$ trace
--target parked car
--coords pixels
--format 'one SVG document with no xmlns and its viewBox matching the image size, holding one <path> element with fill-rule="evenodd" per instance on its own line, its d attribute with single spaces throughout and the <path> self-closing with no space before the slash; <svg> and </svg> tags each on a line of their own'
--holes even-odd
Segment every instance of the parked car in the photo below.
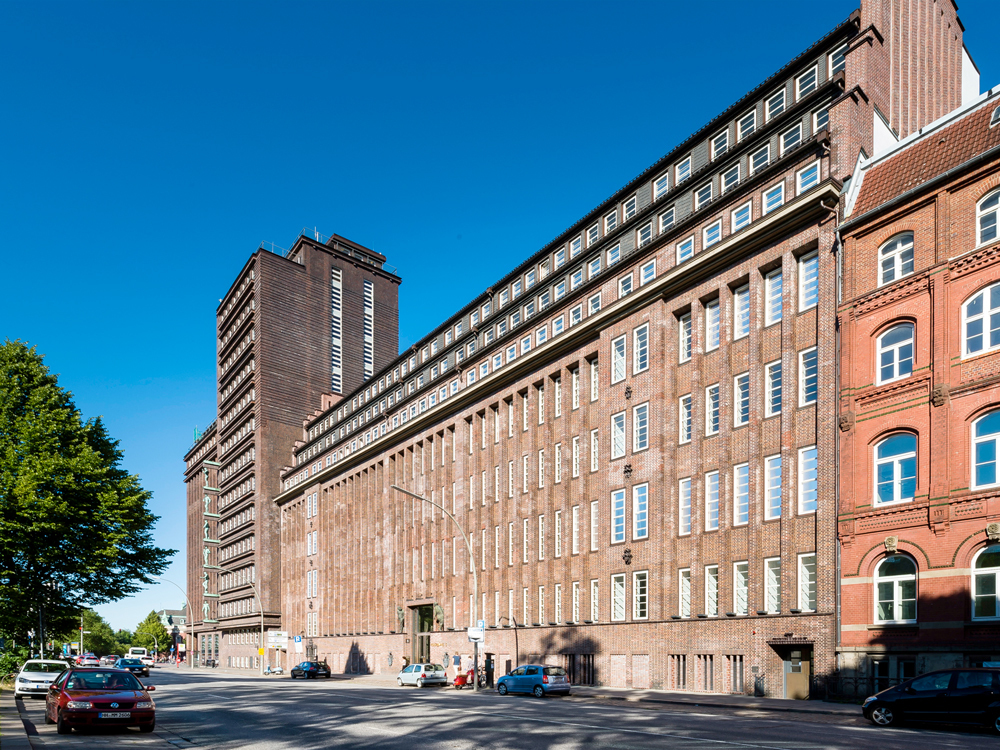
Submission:
<svg viewBox="0 0 1000 750">
<path fill-rule="evenodd" d="M 149 668 L 140 659 L 120 658 L 115 662 L 114 667 L 119 669 L 123 669 L 135 675 L 149 676 Z"/>
<path fill-rule="evenodd" d="M 68 734 L 75 728 L 101 726 L 138 726 L 141 732 L 152 732 L 155 726 L 155 705 L 148 693 L 156 689 L 152 686 L 144 686 L 128 671 L 117 669 L 74 669 L 61 673 L 50 687 L 46 697 L 45 720 L 47 724 L 56 723 L 58 734 Z"/>
<path fill-rule="evenodd" d="M 413 685 L 420 687 L 427 685 L 448 685 L 448 680 L 445 668 L 439 664 L 424 663 L 410 665 L 401 670 L 397 678 L 398 686 Z"/>
<path fill-rule="evenodd" d="M 863 704 L 863 716 L 878 726 L 893 726 L 907 720 L 948 723 L 985 725 L 1000 734 L 1000 670 L 968 668 L 930 672 L 868 697 Z"/>
<path fill-rule="evenodd" d="M 26 662 L 22 667 L 15 681 L 14 693 L 15 697 L 29 695 L 45 695 L 52 682 L 64 671 L 68 670 L 68 665 L 61 661 L 34 659 Z"/>
<path fill-rule="evenodd" d="M 89 652 L 79 657 L 78 662 L 79 666 L 91 667 L 89 666 L 100 667 L 100 659 L 94 654 Z"/>
<path fill-rule="evenodd" d="M 293 680 L 298 677 L 311 678 L 321 677 L 330 678 L 331 674 L 329 667 L 324 663 L 311 661 L 307 661 L 298 664 L 290 670 L 290 675 Z"/>
<path fill-rule="evenodd" d="M 530 693 L 537 697 L 542 698 L 551 693 L 570 694 L 571 688 L 570 682 L 565 669 L 557 666 L 537 665 L 521 665 L 508 674 L 501 677 L 497 682 L 497 690 L 502 696 L 511 693 Z"/>
</svg>

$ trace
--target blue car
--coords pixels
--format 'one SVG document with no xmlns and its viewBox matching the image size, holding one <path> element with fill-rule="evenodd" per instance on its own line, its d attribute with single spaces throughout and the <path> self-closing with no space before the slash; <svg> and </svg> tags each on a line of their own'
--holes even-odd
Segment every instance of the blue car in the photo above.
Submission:
<svg viewBox="0 0 1000 750">
<path fill-rule="evenodd" d="M 551 693 L 570 694 L 571 685 L 565 669 L 557 666 L 537 665 L 521 665 L 508 674 L 500 678 L 497 683 L 497 690 L 502 696 L 511 693 L 532 693 L 535 697 L 542 698 Z"/>
</svg>

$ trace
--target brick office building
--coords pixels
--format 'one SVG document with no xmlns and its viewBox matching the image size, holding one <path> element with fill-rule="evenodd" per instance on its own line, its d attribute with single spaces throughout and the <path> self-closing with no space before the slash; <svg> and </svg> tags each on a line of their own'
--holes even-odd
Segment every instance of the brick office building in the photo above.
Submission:
<svg viewBox="0 0 1000 750">
<path fill-rule="evenodd" d="M 836 225 L 841 187 L 861 153 L 874 153 L 876 141 L 903 136 L 960 105 L 963 89 L 977 89 L 953 6 L 928 3 L 915 20 L 890 2 L 869 4 L 600 205 L 359 388 L 307 421 L 293 467 L 283 473 L 280 506 L 284 629 L 305 638 L 305 648 L 343 671 L 398 670 L 401 658 L 438 660 L 471 652 L 463 631 L 478 615 L 490 625 L 485 648 L 506 665 L 533 657 L 565 663 L 576 682 L 804 696 L 811 672 L 832 672 L 836 640 Z M 472 559 L 455 527 L 437 508 L 394 491 L 394 483 L 452 511 L 471 537 Z"/>
<path fill-rule="evenodd" d="M 843 226 L 843 299 L 838 311 L 841 332 L 840 403 L 840 512 L 842 635 L 839 653 L 844 680 L 841 689 L 865 694 L 928 670 L 1000 660 L 1000 603 L 997 599 L 1000 562 L 1000 493 L 996 463 L 1000 426 L 1000 241 L 996 229 L 1000 203 L 1000 90 L 995 90 L 926 128 L 921 134 L 858 166 L 848 196 L 849 219 Z"/>
<path fill-rule="evenodd" d="M 386 267 L 383 255 L 336 235 L 324 241 L 301 235 L 288 252 L 277 253 L 260 248 L 250 257 L 217 308 L 217 357 L 218 417 L 185 455 L 188 523 L 188 597 L 194 610 L 190 614 L 188 648 L 192 664 L 215 660 L 229 666 L 257 667 L 262 602 L 265 628 L 281 627 L 278 511 L 272 499 L 278 492 L 278 474 L 302 434 L 303 417 L 354 389 L 395 357 L 398 349 L 398 277 Z"/>
</svg>

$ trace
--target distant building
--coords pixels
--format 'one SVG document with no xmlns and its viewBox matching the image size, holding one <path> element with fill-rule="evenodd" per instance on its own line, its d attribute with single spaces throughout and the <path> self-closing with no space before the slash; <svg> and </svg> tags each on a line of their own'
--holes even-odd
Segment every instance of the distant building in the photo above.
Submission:
<svg viewBox="0 0 1000 750">
<path fill-rule="evenodd" d="M 169 633 L 183 635 L 186 631 L 187 614 L 186 605 L 179 610 L 165 609 L 156 612 L 156 613 L 164 627 Z"/>
</svg>

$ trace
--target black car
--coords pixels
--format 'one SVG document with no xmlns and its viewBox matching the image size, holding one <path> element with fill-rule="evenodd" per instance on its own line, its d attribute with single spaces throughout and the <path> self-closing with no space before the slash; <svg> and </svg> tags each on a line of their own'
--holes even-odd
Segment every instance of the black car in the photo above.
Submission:
<svg viewBox="0 0 1000 750">
<path fill-rule="evenodd" d="M 115 668 L 124 669 L 135 675 L 149 676 L 149 668 L 138 659 L 119 658 L 114 665 Z"/>
<path fill-rule="evenodd" d="M 321 676 L 326 678 L 330 678 L 331 674 L 329 667 L 325 663 L 308 661 L 299 664 L 292 668 L 290 672 L 291 678 L 303 677 L 308 678 L 316 678 Z"/>
<path fill-rule="evenodd" d="M 863 708 L 864 717 L 880 726 L 892 726 L 908 719 L 923 722 L 985 725 L 1000 734 L 1000 670 L 969 668 L 930 672 L 883 691 L 866 699 Z"/>
</svg>

